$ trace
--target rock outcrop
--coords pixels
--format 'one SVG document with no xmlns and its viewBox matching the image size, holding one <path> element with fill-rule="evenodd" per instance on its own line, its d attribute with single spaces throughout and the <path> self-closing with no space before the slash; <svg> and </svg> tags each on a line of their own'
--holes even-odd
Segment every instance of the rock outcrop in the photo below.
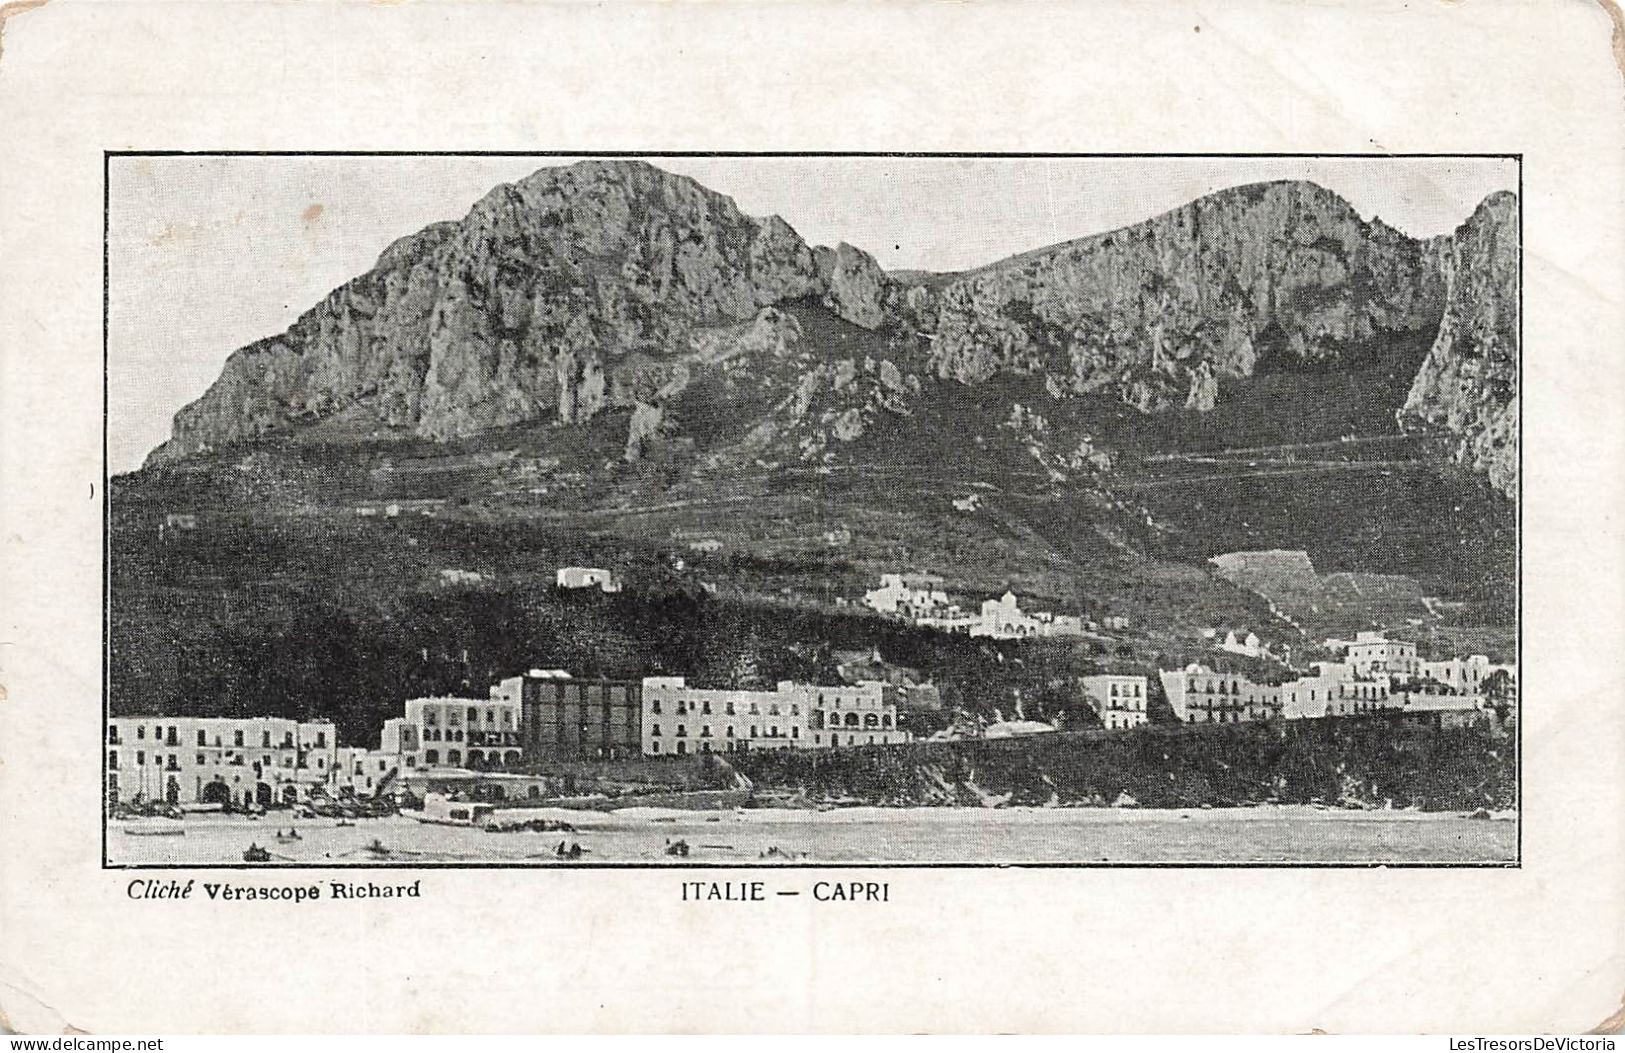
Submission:
<svg viewBox="0 0 1625 1053">
<path fill-rule="evenodd" d="M 1466 222 L 1440 246 L 1439 259 L 1447 289 L 1445 310 L 1436 337 L 1399 413 L 1400 425 L 1415 431 L 1445 431 L 1450 438 L 1443 444 L 1451 460 L 1485 476 L 1495 489 L 1515 498 L 1518 486 L 1519 407 L 1518 200 L 1511 193 L 1498 193 L 1486 199 Z"/>
<path fill-rule="evenodd" d="M 880 328 L 886 318 L 887 304 L 896 292 L 895 284 L 870 255 L 843 242 L 832 253 L 822 253 L 821 264 L 827 263 L 827 273 L 822 273 L 828 287 L 823 302 L 840 317 L 866 329 L 874 330 Z"/>
<path fill-rule="evenodd" d="M 938 291 L 920 286 L 895 297 L 902 319 L 929 335 L 931 369 L 939 378 L 974 384 L 1001 373 L 1044 374 L 1054 394 L 1108 392 L 1145 411 L 1182 406 L 1209 408 L 1216 390 L 1211 377 L 1250 375 L 1265 349 L 1292 363 L 1335 358 L 1347 348 L 1385 332 L 1425 330 L 1437 325 L 1444 286 L 1425 245 L 1377 221 L 1366 222 L 1340 197 L 1310 182 L 1275 182 L 1221 191 L 1138 225 L 1018 256 L 960 277 Z"/>
<path fill-rule="evenodd" d="M 781 219 L 746 217 L 728 198 L 641 162 L 593 161 L 549 170 L 492 191 L 460 221 L 433 225 L 390 246 L 372 270 L 337 289 L 283 333 L 234 352 L 210 391 L 176 415 L 173 438 L 153 455 L 158 461 L 352 412 L 385 427 L 439 440 L 526 421 L 578 422 L 589 419 L 637 383 L 624 367 L 688 352 L 696 328 L 750 321 L 763 306 L 825 293 L 812 249 Z"/>
<path fill-rule="evenodd" d="M 1511 493 L 1516 447 L 1516 200 L 1492 196 L 1454 236 L 1420 241 L 1360 215 L 1337 195 L 1308 182 L 1276 182 L 1226 189 L 1132 227 L 1023 254 L 959 275 L 890 274 L 853 245 L 813 249 L 782 219 L 746 217 L 728 197 L 638 161 L 588 161 L 494 188 L 459 221 L 435 224 L 388 247 L 372 270 L 338 288 L 283 333 L 236 351 L 209 392 L 176 415 L 173 438 L 151 456 L 155 463 L 340 417 L 346 425 L 445 440 L 518 424 L 579 425 L 612 408 L 633 411 L 623 458 L 639 459 L 670 420 L 668 403 L 694 368 L 760 378 L 777 420 L 762 420 L 752 444 L 818 421 L 818 434 L 801 436 L 802 456 L 860 437 L 878 413 L 908 415 L 926 377 L 940 384 L 978 384 L 1010 373 L 1035 377 L 1053 400 L 1102 393 L 1143 411 L 1211 411 L 1224 397 L 1224 381 L 1263 370 L 1328 364 L 1386 334 L 1439 334 L 1401 416 L 1405 426 L 1450 432 L 1454 457 Z M 866 332 L 820 330 L 820 310 Z M 824 335 L 804 340 L 796 311 Z M 849 341 L 870 342 L 853 361 Z M 786 379 L 791 355 L 804 372 Z"/>
</svg>

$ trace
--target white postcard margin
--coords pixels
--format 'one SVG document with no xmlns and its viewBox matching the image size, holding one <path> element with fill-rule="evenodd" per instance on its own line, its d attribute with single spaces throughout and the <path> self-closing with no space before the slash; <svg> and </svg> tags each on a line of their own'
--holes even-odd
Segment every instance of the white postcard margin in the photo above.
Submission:
<svg viewBox="0 0 1625 1053">
<path fill-rule="evenodd" d="M 6 5 L 0 56 L 0 115 L 7 145 L 0 185 L 0 1004 L 15 1029 L 112 1033 L 429 1031 L 1574 1032 L 1601 1024 L 1625 993 L 1625 650 L 1622 646 L 1621 449 L 1625 82 L 1611 52 L 1609 11 L 1586 2 L 1069 4 L 645 3 L 620 4 L 161 3 L 52 0 Z M 841 911 L 800 898 L 738 908 L 679 903 L 675 872 L 423 871 L 424 898 L 383 904 L 147 904 L 126 897 L 127 874 L 100 870 L 102 151 L 133 149 L 339 149 L 1521 152 L 1525 165 L 1523 867 L 1513 870 L 890 870 L 887 908 Z"/>
</svg>

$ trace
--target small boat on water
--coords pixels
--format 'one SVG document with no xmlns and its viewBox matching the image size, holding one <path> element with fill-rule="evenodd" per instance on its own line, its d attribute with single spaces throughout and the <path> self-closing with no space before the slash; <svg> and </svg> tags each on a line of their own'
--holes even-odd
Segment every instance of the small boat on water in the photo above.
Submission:
<svg viewBox="0 0 1625 1053">
<path fill-rule="evenodd" d="M 356 826 L 355 821 L 347 819 L 340 819 L 335 823 L 335 827 L 339 828 Z"/>
<path fill-rule="evenodd" d="M 144 821 L 127 825 L 123 828 L 125 834 L 133 836 L 183 836 L 186 832 L 184 826 L 173 822 L 151 821 Z"/>
<path fill-rule="evenodd" d="M 276 841 L 285 843 L 302 840 L 301 836 L 295 828 L 289 828 L 285 833 L 279 829 L 276 834 Z"/>
<path fill-rule="evenodd" d="M 422 810 L 412 815 L 419 823 L 464 827 L 484 827 L 492 818 L 496 810 L 494 805 L 452 800 L 436 793 L 426 796 Z"/>
<path fill-rule="evenodd" d="M 251 843 L 249 847 L 244 851 L 242 857 L 245 862 L 269 862 L 271 857 L 269 851 L 255 843 Z"/>
</svg>

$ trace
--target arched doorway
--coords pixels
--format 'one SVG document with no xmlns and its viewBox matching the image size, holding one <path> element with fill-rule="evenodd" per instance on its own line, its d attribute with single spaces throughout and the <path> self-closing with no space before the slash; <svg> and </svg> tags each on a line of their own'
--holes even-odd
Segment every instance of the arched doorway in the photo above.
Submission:
<svg viewBox="0 0 1625 1053">
<path fill-rule="evenodd" d="M 200 803 L 229 805 L 231 798 L 231 792 L 225 781 L 215 780 L 204 785 L 199 795 Z"/>
<path fill-rule="evenodd" d="M 165 793 L 165 799 L 167 803 L 172 805 L 178 804 L 180 795 L 180 789 L 178 781 L 173 775 L 167 778 Z"/>
<path fill-rule="evenodd" d="M 521 755 L 519 751 L 511 750 L 505 753 L 503 759 L 504 765 L 510 767 L 516 766 L 520 763 Z"/>
<path fill-rule="evenodd" d="M 261 806 L 270 806 L 274 801 L 274 793 L 272 788 L 268 783 L 261 782 L 256 784 L 255 791 L 255 802 Z"/>
<path fill-rule="evenodd" d="M 296 803 L 298 795 L 297 786 L 292 783 L 283 787 L 281 793 L 282 803 L 289 805 Z"/>
</svg>

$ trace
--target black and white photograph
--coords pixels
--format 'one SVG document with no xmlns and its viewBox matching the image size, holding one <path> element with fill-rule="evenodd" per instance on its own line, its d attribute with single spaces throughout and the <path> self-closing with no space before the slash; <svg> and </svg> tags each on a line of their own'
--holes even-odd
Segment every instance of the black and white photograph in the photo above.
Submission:
<svg viewBox="0 0 1625 1053">
<path fill-rule="evenodd" d="M 110 153 L 105 158 L 105 624 L 102 866 L 110 868 L 220 867 L 1519 866 L 1521 159 L 1514 155 Z"/>
</svg>

